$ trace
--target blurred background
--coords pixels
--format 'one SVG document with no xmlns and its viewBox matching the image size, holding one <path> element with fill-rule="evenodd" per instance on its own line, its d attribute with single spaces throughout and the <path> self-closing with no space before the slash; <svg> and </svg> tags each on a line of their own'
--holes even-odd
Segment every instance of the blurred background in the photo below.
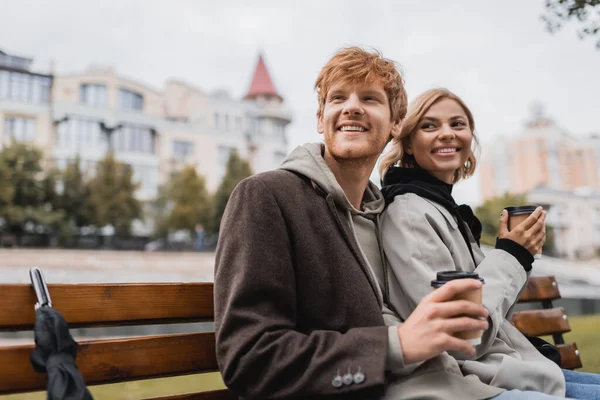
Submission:
<svg viewBox="0 0 600 400">
<path fill-rule="evenodd" d="M 548 238 L 542 259 L 535 262 L 534 274 L 556 274 L 564 299 L 559 302 L 572 315 L 573 337 L 582 351 L 584 370 L 600 372 L 600 348 L 592 334 L 600 321 L 600 245 L 600 29 L 600 6 L 597 1 L 554 0 L 485 2 L 473 0 L 444 1 L 227 1 L 66 1 L 0 0 L 0 283 L 28 282 L 27 268 L 36 264 L 44 269 L 48 282 L 211 281 L 220 220 L 231 191 L 240 180 L 254 173 L 274 169 L 296 145 L 321 140 L 316 131 L 316 95 L 312 87 L 320 69 L 339 47 L 357 45 L 377 49 L 400 64 L 410 99 L 431 87 L 446 87 L 462 97 L 474 113 L 481 154 L 477 174 L 455 187 L 456 200 L 474 207 L 484 226 L 484 244 L 493 244 L 502 207 L 530 203 L 543 205 L 548 211 Z"/>
</svg>

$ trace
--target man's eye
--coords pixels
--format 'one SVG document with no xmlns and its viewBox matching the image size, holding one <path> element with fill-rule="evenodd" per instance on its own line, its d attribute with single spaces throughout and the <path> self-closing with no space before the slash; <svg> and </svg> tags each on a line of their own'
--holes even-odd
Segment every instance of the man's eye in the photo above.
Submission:
<svg viewBox="0 0 600 400">
<path fill-rule="evenodd" d="M 335 96 L 331 96 L 330 101 L 340 100 L 343 97 L 339 95 L 333 95 Z"/>
</svg>

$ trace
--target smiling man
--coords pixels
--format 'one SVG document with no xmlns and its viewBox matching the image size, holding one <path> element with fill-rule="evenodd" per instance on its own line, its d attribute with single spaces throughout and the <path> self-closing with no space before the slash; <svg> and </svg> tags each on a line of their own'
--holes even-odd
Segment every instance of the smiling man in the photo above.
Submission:
<svg viewBox="0 0 600 400">
<path fill-rule="evenodd" d="M 424 300 L 406 322 L 412 331 L 424 339 L 417 345 L 401 346 L 402 335 L 397 326 L 384 327 L 383 257 L 378 238 L 378 219 L 384 207 L 384 200 L 379 189 L 368 180 L 380 153 L 392 135 L 398 132 L 407 107 L 404 85 L 395 63 L 376 53 L 353 47 L 340 50 L 322 69 L 315 85 L 318 95 L 317 127 L 324 139 L 324 144 L 309 144 L 295 148 L 278 170 L 252 176 L 239 184 L 229 200 L 221 227 L 215 269 L 215 325 L 218 362 L 225 384 L 243 398 L 331 398 L 358 399 L 379 398 L 384 392 L 388 373 L 409 373 L 413 370 L 402 359 L 423 360 L 450 350 L 470 352 L 475 349 L 464 340 L 448 341 L 450 325 L 445 323 L 458 315 L 473 316 L 462 320 L 461 330 L 482 330 L 487 326 L 485 309 L 472 303 L 447 301 L 460 291 L 471 290 L 480 283 L 474 280 L 456 281 L 443 287 Z"/>
</svg>

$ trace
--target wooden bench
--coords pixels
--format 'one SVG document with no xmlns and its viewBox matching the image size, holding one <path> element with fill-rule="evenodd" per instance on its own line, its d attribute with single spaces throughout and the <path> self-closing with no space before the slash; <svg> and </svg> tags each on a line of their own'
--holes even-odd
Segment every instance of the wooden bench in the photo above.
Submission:
<svg viewBox="0 0 600 400">
<path fill-rule="evenodd" d="M 213 283 L 142 283 L 136 284 L 49 284 L 49 291 L 55 308 L 60 311 L 72 328 L 87 327 L 186 323 L 213 321 Z M 217 371 L 214 332 L 206 333 L 171 334 L 113 339 L 80 341 L 77 363 L 88 386 L 94 385 L 205 372 Z M 576 344 L 564 344 L 562 334 L 571 330 L 563 309 L 552 308 L 552 301 L 561 298 L 554 277 L 532 277 L 519 302 L 541 301 L 544 310 L 515 312 L 512 321 L 518 329 L 531 336 L 552 335 L 561 353 L 563 368 L 572 369 L 582 367 Z M 34 345 L 0 346 L 0 395 L 5 394 L 45 390 L 47 377 L 34 371 L 28 359 Z M 34 305 L 37 299 L 31 286 L 23 284 L 0 285 L 0 331 L 14 331 L 31 330 L 35 319 Z M 179 399 L 221 400 L 238 398 L 227 389 L 205 392 L 181 394 L 164 397 L 154 397 L 155 400 Z"/>
<path fill-rule="evenodd" d="M 70 328 L 85 327 L 139 325 L 213 321 L 213 283 L 152 283 L 148 284 L 60 284 L 48 285 L 53 305 L 67 320 Z M 203 333 L 171 334 L 113 339 L 79 341 L 77 364 L 89 386 L 102 384 L 214 371 L 218 370 L 215 353 L 215 340 L 213 331 Z M 0 394 L 46 390 L 46 376 L 34 371 L 29 360 L 33 345 L 0 346 Z M 16 331 L 31 330 L 35 319 L 34 305 L 37 299 L 31 285 L 21 284 L 0 285 L 0 331 Z M 227 389 L 206 392 L 183 394 L 154 398 L 163 400 L 170 399 L 226 400 L 238 398 Z"/>
<path fill-rule="evenodd" d="M 541 303 L 542 309 L 515 312 L 512 317 L 512 323 L 523 333 L 529 336 L 543 336 L 552 335 L 555 346 L 559 349 L 561 356 L 562 363 L 561 367 L 565 369 L 574 369 L 582 367 L 579 351 L 575 343 L 565 344 L 563 334 L 572 331 L 566 314 L 563 308 L 554 308 L 552 302 L 553 301 L 561 298 L 559 288 L 554 276 L 544 276 L 542 277 L 530 277 L 526 288 L 519 299 L 519 303 L 526 303 L 537 302 Z"/>
</svg>

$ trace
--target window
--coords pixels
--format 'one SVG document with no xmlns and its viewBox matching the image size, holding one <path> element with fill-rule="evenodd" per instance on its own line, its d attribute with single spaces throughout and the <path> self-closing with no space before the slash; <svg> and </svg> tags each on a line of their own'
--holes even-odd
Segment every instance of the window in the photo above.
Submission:
<svg viewBox="0 0 600 400">
<path fill-rule="evenodd" d="M 70 117 L 67 121 L 60 123 L 57 129 L 57 133 L 56 146 L 61 149 L 70 150 L 76 153 L 83 151 L 105 152 L 108 148 L 108 144 L 107 139 L 101 131 L 99 121 L 95 120 L 74 117 Z"/>
<path fill-rule="evenodd" d="M 174 158 L 181 161 L 185 161 L 187 158 L 193 154 L 193 143 L 191 142 L 175 140 L 173 143 L 172 153 Z"/>
<path fill-rule="evenodd" d="M 120 88 L 119 93 L 119 102 L 121 110 L 134 110 L 139 111 L 143 110 L 143 97 L 141 94 L 125 89 Z"/>
<path fill-rule="evenodd" d="M 218 145 L 217 164 L 218 166 L 222 171 L 224 173 L 230 154 L 234 149 L 233 147 L 221 145 L 219 147 Z"/>
<path fill-rule="evenodd" d="M 113 147 L 115 151 L 154 154 L 154 136 L 151 129 L 144 127 L 140 127 L 128 125 L 113 132 L 112 139 Z"/>
<path fill-rule="evenodd" d="M 239 132 L 242 131 L 243 127 L 242 125 L 243 121 L 241 117 L 236 117 L 235 122 L 236 120 L 236 125 L 235 130 Z"/>
<path fill-rule="evenodd" d="M 106 102 L 107 98 L 106 93 L 106 86 L 102 84 L 81 84 L 80 87 L 80 103 L 92 106 L 98 107 L 102 107 L 106 106 Z"/>
<path fill-rule="evenodd" d="M 11 138 L 19 142 L 26 141 L 30 141 L 34 140 L 35 136 L 35 119 L 16 117 L 9 117 L 5 118 L 4 125 L 4 138 Z"/>
<path fill-rule="evenodd" d="M 217 130 L 219 128 L 220 120 L 220 118 L 219 113 L 214 113 L 214 126 Z"/>
<path fill-rule="evenodd" d="M 50 99 L 50 94 L 51 78 L 23 73 L 8 71 L 0 71 L 0 99 L 5 99 L 33 103 L 37 104 L 44 103 L 48 103 Z"/>
</svg>

